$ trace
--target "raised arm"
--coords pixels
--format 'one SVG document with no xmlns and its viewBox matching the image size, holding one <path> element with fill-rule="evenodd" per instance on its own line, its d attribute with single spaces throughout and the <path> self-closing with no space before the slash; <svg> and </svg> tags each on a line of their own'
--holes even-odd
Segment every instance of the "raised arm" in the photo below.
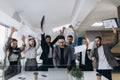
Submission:
<svg viewBox="0 0 120 80">
<path fill-rule="evenodd" d="M 16 30 L 14 27 L 11 27 L 11 30 L 8 38 L 6 43 L 5 44 L 3 48 L 4 51 L 8 51 L 7 50 L 10 46 L 11 41 L 13 34 Z"/>
<path fill-rule="evenodd" d="M 45 44 L 45 32 L 43 27 L 40 28 L 42 33 L 41 36 L 41 46 L 44 42 Z"/>
<path fill-rule="evenodd" d="M 64 32 L 66 28 L 65 27 L 61 27 L 63 28 L 60 30 L 60 35 L 64 35 Z"/>
<path fill-rule="evenodd" d="M 69 28 L 71 28 L 73 30 L 74 34 L 74 40 L 73 44 L 76 46 L 77 46 L 78 40 L 78 35 L 76 31 L 73 26 L 74 25 L 70 25 Z"/>
<path fill-rule="evenodd" d="M 109 47 L 112 48 L 119 42 L 119 37 L 117 36 L 119 36 L 117 31 L 115 27 L 113 25 L 112 29 L 114 34 L 113 39 L 113 41 L 107 45 L 111 46 Z"/>
<path fill-rule="evenodd" d="M 25 45 L 26 47 L 25 40 L 25 36 L 23 34 L 21 37 L 22 42 L 22 46 L 20 48 L 21 51 L 25 50 Z"/>
<path fill-rule="evenodd" d="M 11 31 L 9 37 L 10 38 L 12 38 L 13 33 L 17 31 L 15 28 L 16 27 L 11 27 Z"/>
<path fill-rule="evenodd" d="M 40 47 L 41 43 L 40 44 L 40 39 L 37 38 L 35 39 L 36 43 L 36 50 Z"/>
<path fill-rule="evenodd" d="M 59 35 L 51 42 L 53 46 L 58 40 L 59 38 Z"/>
<path fill-rule="evenodd" d="M 60 34 L 51 42 L 53 45 L 58 41 L 59 37 L 60 36 L 64 34 L 65 27 L 64 26 L 62 30 L 60 30 Z"/>
</svg>

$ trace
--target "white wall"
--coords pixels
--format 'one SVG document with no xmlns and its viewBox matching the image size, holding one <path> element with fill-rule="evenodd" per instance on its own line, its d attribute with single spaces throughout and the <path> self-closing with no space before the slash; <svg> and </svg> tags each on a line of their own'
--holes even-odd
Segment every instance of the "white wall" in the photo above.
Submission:
<svg viewBox="0 0 120 80">
<path fill-rule="evenodd" d="M 101 32 L 99 31 L 88 31 L 84 34 L 86 35 L 84 36 L 88 38 L 90 42 L 93 41 L 95 40 L 93 39 L 97 36 L 102 36 Z"/>
<path fill-rule="evenodd" d="M 3 49 L 5 38 L 5 27 L 1 26 L 0 27 L 0 61 L 4 59 L 5 55 L 4 54 Z"/>
</svg>

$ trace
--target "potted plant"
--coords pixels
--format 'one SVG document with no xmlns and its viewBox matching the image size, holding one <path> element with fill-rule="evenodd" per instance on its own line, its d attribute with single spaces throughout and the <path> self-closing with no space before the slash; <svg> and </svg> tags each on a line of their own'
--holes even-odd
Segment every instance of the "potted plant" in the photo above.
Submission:
<svg viewBox="0 0 120 80">
<path fill-rule="evenodd" d="M 74 67 L 70 70 L 70 74 L 73 76 L 73 80 L 75 79 L 76 80 L 83 80 L 83 73 L 80 68 L 76 67 Z"/>
</svg>

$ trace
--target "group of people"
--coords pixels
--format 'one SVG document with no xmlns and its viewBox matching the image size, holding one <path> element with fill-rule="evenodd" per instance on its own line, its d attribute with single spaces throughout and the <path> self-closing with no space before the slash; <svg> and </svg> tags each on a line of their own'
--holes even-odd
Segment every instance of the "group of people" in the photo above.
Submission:
<svg viewBox="0 0 120 80">
<path fill-rule="evenodd" d="M 118 34 L 116 28 L 113 27 L 114 38 L 112 43 L 104 44 L 102 44 L 102 38 L 99 36 L 95 37 L 95 39 L 94 41 L 96 45 L 96 48 L 92 49 L 93 50 L 88 49 L 89 42 L 87 38 L 85 37 L 83 37 L 82 42 L 83 45 L 86 45 L 86 50 L 83 51 L 78 53 L 75 53 L 75 51 L 74 47 L 77 46 L 78 42 L 78 36 L 76 31 L 72 25 L 68 25 L 70 26 L 68 27 L 72 29 L 74 33 L 73 35 L 69 35 L 67 36 L 67 40 L 65 40 L 64 31 L 65 31 L 65 27 L 64 26 L 62 30 L 60 30 L 60 34 L 51 42 L 51 36 L 49 35 L 45 35 L 44 27 L 41 27 L 41 32 L 42 32 L 41 36 L 41 40 L 38 39 L 32 36 L 29 36 L 29 37 L 26 44 L 26 38 L 23 34 L 21 37 L 22 42 L 22 46 L 20 47 L 18 47 L 17 43 L 19 42 L 14 38 L 12 37 L 13 33 L 17 30 L 13 27 L 11 27 L 11 32 L 6 43 L 5 42 L 4 50 L 8 58 L 10 64 L 8 68 L 4 73 L 5 77 L 5 80 L 21 72 L 21 65 L 20 61 L 21 57 L 21 52 L 25 51 L 26 57 L 25 55 L 26 60 L 25 65 L 25 70 L 27 71 L 31 71 L 42 70 L 47 71 L 49 67 L 50 68 L 54 68 L 52 67 L 59 68 L 66 68 L 69 70 L 70 70 L 74 67 L 76 67 L 76 57 L 79 57 L 79 67 L 84 71 L 93 71 L 93 62 L 97 63 L 96 64 L 97 76 L 99 77 L 102 75 L 109 79 L 110 80 L 112 80 L 111 72 L 114 67 L 119 66 L 119 65 L 112 54 L 111 49 L 119 42 L 118 38 Z M 36 57 L 37 57 L 37 50 L 38 50 L 41 45 L 42 52 L 40 58 L 43 61 L 41 66 L 38 68 Z M 59 44 L 55 45 L 57 41 L 58 43 Z"/>
</svg>

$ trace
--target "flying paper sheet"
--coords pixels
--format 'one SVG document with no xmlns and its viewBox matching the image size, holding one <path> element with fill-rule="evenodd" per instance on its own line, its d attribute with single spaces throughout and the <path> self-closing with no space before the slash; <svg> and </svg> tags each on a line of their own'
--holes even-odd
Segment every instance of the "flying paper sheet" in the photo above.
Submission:
<svg viewBox="0 0 120 80">
<path fill-rule="evenodd" d="M 86 50 L 86 45 L 80 45 L 82 46 L 78 46 L 74 47 L 75 51 L 74 54 L 81 52 L 85 50 Z"/>
</svg>

